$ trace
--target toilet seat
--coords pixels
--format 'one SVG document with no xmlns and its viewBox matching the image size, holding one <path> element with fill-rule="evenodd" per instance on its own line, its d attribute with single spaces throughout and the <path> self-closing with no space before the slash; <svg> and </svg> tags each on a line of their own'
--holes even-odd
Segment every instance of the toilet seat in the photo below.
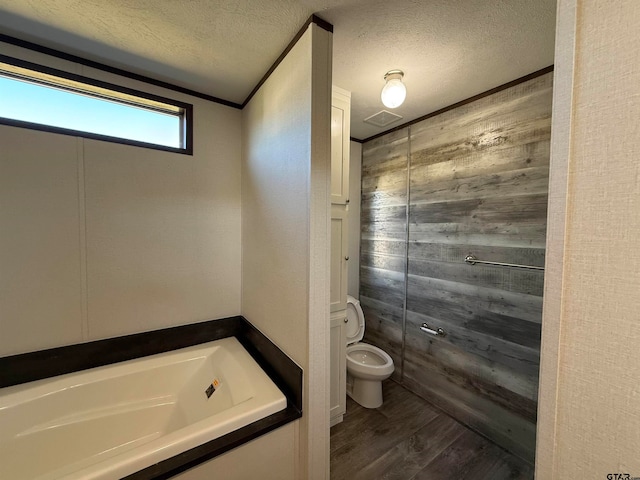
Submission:
<svg viewBox="0 0 640 480">
<path fill-rule="evenodd" d="M 347 312 L 346 335 L 346 342 L 347 346 L 354 343 L 361 341 L 364 335 L 365 326 L 364 321 L 364 315 L 359 301 L 351 295 L 347 295 Z"/>
<path fill-rule="evenodd" d="M 392 358 L 383 350 L 373 345 L 365 343 L 357 343 L 347 347 L 347 369 L 361 378 L 372 379 L 390 375 L 394 370 L 394 366 Z"/>
<path fill-rule="evenodd" d="M 346 353 L 347 355 L 347 368 L 351 373 L 355 373 L 361 378 L 373 379 L 384 376 L 390 375 L 394 369 L 393 360 L 385 351 L 373 345 L 361 342 L 365 331 L 364 315 L 359 301 L 348 294 L 347 299 L 347 325 L 346 329 L 347 345 Z"/>
</svg>

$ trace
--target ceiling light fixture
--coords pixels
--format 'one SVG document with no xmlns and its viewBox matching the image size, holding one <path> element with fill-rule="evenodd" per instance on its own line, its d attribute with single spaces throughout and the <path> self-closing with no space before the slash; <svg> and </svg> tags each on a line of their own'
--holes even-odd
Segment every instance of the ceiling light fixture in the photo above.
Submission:
<svg viewBox="0 0 640 480">
<path fill-rule="evenodd" d="M 402 70 L 389 70 L 384 77 L 386 83 L 381 92 L 381 100 L 384 105 L 389 108 L 397 108 L 404 102 L 406 95 L 406 88 L 402 81 L 404 74 Z"/>
</svg>

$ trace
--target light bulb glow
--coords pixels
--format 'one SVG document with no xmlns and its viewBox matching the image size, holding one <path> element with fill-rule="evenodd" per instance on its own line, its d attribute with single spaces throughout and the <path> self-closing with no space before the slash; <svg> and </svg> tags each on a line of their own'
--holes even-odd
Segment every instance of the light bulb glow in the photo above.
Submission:
<svg viewBox="0 0 640 480">
<path fill-rule="evenodd" d="M 395 70 L 387 73 L 385 76 L 386 83 L 381 92 L 381 99 L 384 105 L 389 108 L 396 108 L 402 104 L 406 97 L 406 88 L 402 81 L 403 71 Z"/>
</svg>

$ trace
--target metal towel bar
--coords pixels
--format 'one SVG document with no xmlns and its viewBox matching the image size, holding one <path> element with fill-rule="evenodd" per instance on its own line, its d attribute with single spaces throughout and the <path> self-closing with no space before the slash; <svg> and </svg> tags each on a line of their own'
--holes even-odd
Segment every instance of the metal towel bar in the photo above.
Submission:
<svg viewBox="0 0 640 480">
<path fill-rule="evenodd" d="M 423 323 L 420 327 L 420 328 L 423 332 L 438 336 L 444 336 L 446 335 L 445 331 L 441 328 L 432 329 L 427 323 Z"/>
<path fill-rule="evenodd" d="M 472 265 L 479 264 L 485 264 L 492 265 L 509 267 L 526 269 L 539 270 L 544 271 L 544 267 L 535 266 L 527 265 L 514 264 L 499 262 L 485 261 L 477 259 L 474 255 L 469 254 L 465 258 L 465 262 Z"/>
</svg>

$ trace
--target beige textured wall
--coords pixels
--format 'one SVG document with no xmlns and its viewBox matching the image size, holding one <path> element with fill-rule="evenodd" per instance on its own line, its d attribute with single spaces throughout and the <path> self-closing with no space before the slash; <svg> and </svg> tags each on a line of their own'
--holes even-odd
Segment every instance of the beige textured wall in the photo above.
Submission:
<svg viewBox="0 0 640 480">
<path fill-rule="evenodd" d="M 307 332 L 309 233 L 309 202 L 311 107 L 311 35 L 307 32 L 243 110 L 242 223 L 242 314 L 272 340 L 303 368 L 307 366 Z"/>
<path fill-rule="evenodd" d="M 240 310 L 240 185 L 241 113 L 237 110 L 4 44 L 2 53 L 194 104 L 194 156 L 188 156 L 0 125 L 0 320 L 0 356 L 239 314 Z"/>
<path fill-rule="evenodd" d="M 296 478 L 325 478 L 328 472 L 328 372 L 329 212 L 329 165 L 331 62 L 331 34 L 312 24 L 248 104 L 243 111 L 242 230 L 242 314 L 304 369 L 303 417 L 299 424 L 299 462 Z"/>
<path fill-rule="evenodd" d="M 294 455 L 294 450 L 291 446 L 295 440 L 295 424 L 290 423 L 237 448 L 174 477 L 174 480 L 214 480 L 218 479 L 231 480 L 300 480 L 295 476 L 294 469 L 295 462 Z"/>
<path fill-rule="evenodd" d="M 555 93 L 546 289 L 543 325 L 543 352 L 538 429 L 539 435 L 536 479 L 605 479 L 609 473 L 625 473 L 640 477 L 640 307 L 640 252 L 636 246 L 640 237 L 640 130 L 638 119 L 640 115 L 640 3 L 634 0 L 610 2 L 572 0 L 559 2 Z"/>
</svg>

